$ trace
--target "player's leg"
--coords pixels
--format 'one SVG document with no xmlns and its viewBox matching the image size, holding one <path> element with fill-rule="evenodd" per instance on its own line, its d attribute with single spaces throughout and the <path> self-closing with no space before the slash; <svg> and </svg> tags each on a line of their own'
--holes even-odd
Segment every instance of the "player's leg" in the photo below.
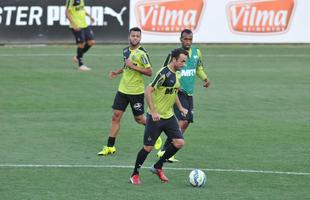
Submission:
<svg viewBox="0 0 310 200">
<path fill-rule="evenodd" d="M 126 109 L 129 102 L 127 97 L 126 94 L 124 94 L 118 91 L 115 97 L 114 102 L 112 107 L 113 109 L 113 113 L 111 122 L 111 126 L 109 132 L 109 134 L 107 142 L 107 146 L 104 146 L 102 150 L 99 153 L 98 151 L 98 155 L 103 155 L 103 156 L 115 153 L 116 151 L 115 144 L 116 138 L 120 129 L 120 122 L 124 112 L 125 112 Z"/>
<path fill-rule="evenodd" d="M 135 168 L 134 166 L 133 172 L 131 176 L 130 181 L 133 184 L 140 184 L 141 182 L 139 176 L 139 171 L 142 166 L 148 155 L 152 150 L 153 147 L 156 140 L 160 134 L 161 133 L 161 129 L 160 125 L 157 124 L 161 122 L 155 122 L 152 120 L 152 116 L 148 114 L 146 118 L 147 123 L 146 124 L 144 134 L 144 147 L 138 152 L 135 163 Z"/>
<path fill-rule="evenodd" d="M 185 100 L 184 102 L 183 102 L 186 107 L 184 107 L 188 110 L 188 114 L 186 116 L 180 115 L 178 119 L 179 119 L 179 125 L 182 133 L 184 134 L 187 128 L 189 127 L 190 123 L 193 123 L 193 117 L 194 119 L 193 112 L 193 97 L 191 96 L 186 95 Z"/>
<path fill-rule="evenodd" d="M 138 95 L 128 95 L 129 100 L 131 108 L 135 121 L 139 124 L 145 125 L 146 123 L 146 119 L 144 115 L 144 94 L 140 94 Z"/>
<path fill-rule="evenodd" d="M 85 38 L 84 30 L 83 29 L 77 30 L 71 29 L 73 34 L 74 34 L 76 40 L 77 48 L 76 56 L 73 57 L 73 62 L 78 65 L 80 71 L 89 71 L 90 69 L 84 66 L 83 60 L 83 56 L 84 52 L 83 53 Z"/>
<path fill-rule="evenodd" d="M 188 114 L 185 116 L 180 112 L 176 105 L 174 105 L 174 111 L 175 115 L 179 121 L 179 125 L 182 133 L 184 133 L 184 132 L 188 126 L 190 121 L 192 121 L 192 97 L 187 95 L 183 92 L 179 91 L 178 94 L 179 99 L 182 106 L 188 110 Z M 164 154 L 167 147 L 172 143 L 172 139 L 168 137 L 167 138 L 162 149 L 159 152 L 158 150 L 157 156 L 160 157 Z M 167 160 L 170 162 L 175 162 L 180 161 L 175 158 L 176 157 L 172 157 Z"/>
<path fill-rule="evenodd" d="M 131 107 L 135 120 L 138 124 L 142 124 L 145 125 L 146 121 L 146 119 L 144 115 L 144 94 L 139 94 L 141 95 L 131 95 L 130 98 L 130 103 Z M 160 148 L 162 144 L 162 140 L 160 136 L 159 136 L 154 146 L 156 150 L 160 149 Z"/>
<path fill-rule="evenodd" d="M 94 34 L 90 27 L 88 26 L 85 30 L 85 37 L 87 42 L 86 42 L 84 47 L 83 50 L 84 55 L 95 43 Z"/>
<path fill-rule="evenodd" d="M 166 148 L 165 152 L 153 166 L 151 169 L 152 172 L 157 174 L 161 181 L 168 181 L 168 179 L 164 174 L 162 169 L 163 165 L 164 162 L 173 156 L 184 146 L 184 142 L 183 135 L 181 132 L 176 118 L 174 116 L 169 119 L 165 120 L 165 124 L 163 124 L 163 130 L 166 134 L 168 138 L 172 138 L 172 143 L 169 144 Z"/>
</svg>

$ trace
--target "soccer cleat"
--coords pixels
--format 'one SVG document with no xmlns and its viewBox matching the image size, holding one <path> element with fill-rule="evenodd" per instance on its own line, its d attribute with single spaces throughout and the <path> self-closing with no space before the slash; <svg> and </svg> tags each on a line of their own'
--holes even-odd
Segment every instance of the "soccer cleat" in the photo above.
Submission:
<svg viewBox="0 0 310 200">
<path fill-rule="evenodd" d="M 157 157 L 159 158 L 162 157 L 165 152 L 166 151 L 159 150 L 157 153 Z"/>
<path fill-rule="evenodd" d="M 110 154 L 114 154 L 116 151 L 116 150 L 115 146 L 112 147 L 104 146 L 102 150 L 99 152 L 98 153 L 99 156 L 106 156 Z"/>
<path fill-rule="evenodd" d="M 174 162 L 178 162 L 180 161 L 176 159 L 175 156 L 173 156 L 169 158 L 168 161 L 169 162 L 173 163 Z"/>
<path fill-rule="evenodd" d="M 176 159 L 175 156 L 170 157 L 168 160 L 167 158 L 167 162 L 173 163 L 174 162 L 178 162 L 180 161 Z M 157 157 L 159 158 L 163 156 L 165 152 L 166 151 L 161 151 L 160 149 L 157 153 Z"/>
<path fill-rule="evenodd" d="M 134 185 L 138 185 L 141 184 L 141 181 L 138 174 L 135 175 L 134 174 L 131 178 L 130 176 L 129 182 Z"/>
<path fill-rule="evenodd" d="M 80 65 L 78 70 L 81 71 L 86 72 L 84 71 L 89 71 L 92 69 L 84 65 L 81 66 Z"/>
<path fill-rule="evenodd" d="M 162 144 L 162 140 L 160 136 L 159 136 L 157 140 L 156 141 L 155 145 L 154 146 L 156 150 L 159 150 L 161 148 Z"/>
<path fill-rule="evenodd" d="M 157 175 L 162 182 L 168 182 L 168 179 L 165 175 L 163 170 L 161 169 L 157 169 L 153 167 L 155 166 L 151 166 L 150 169 L 151 172 Z"/>
</svg>

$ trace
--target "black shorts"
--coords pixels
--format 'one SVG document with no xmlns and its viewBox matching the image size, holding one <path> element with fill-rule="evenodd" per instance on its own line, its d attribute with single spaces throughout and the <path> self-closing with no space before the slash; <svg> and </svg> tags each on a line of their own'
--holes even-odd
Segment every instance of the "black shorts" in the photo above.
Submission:
<svg viewBox="0 0 310 200">
<path fill-rule="evenodd" d="M 86 42 L 84 41 L 94 40 L 94 36 L 93 32 L 89 26 L 88 27 L 80 29 L 79 31 L 75 31 L 72 27 L 71 30 L 75 37 L 76 41 L 77 44 L 82 43 Z"/>
<path fill-rule="evenodd" d="M 185 93 L 181 91 L 178 92 L 178 97 L 180 101 L 182 106 L 188 110 L 188 114 L 185 116 L 183 116 L 179 110 L 175 104 L 174 106 L 174 111 L 176 116 L 178 120 L 185 120 L 189 122 L 189 123 L 193 123 L 193 96 L 190 96 Z"/>
<path fill-rule="evenodd" d="M 154 122 L 151 115 L 147 113 L 146 124 L 144 134 L 144 145 L 147 146 L 154 146 L 155 143 L 158 137 L 160 136 L 161 132 L 164 132 L 167 136 L 168 137 L 172 139 L 183 139 L 183 135 L 181 132 L 177 119 L 173 115 L 171 118 L 167 119 L 161 119 L 158 121 Z"/>
<path fill-rule="evenodd" d="M 131 108 L 134 116 L 138 116 L 144 114 L 144 94 L 134 95 L 125 94 L 118 91 L 115 96 L 114 102 L 112 106 L 113 109 L 118 110 L 125 111 L 129 103 L 130 103 Z"/>
</svg>

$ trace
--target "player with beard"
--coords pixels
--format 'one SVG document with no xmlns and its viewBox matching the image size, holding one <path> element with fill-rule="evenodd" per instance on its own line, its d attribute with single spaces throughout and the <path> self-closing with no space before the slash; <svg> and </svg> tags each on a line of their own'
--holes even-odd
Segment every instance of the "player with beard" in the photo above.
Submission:
<svg viewBox="0 0 310 200">
<path fill-rule="evenodd" d="M 146 120 L 144 114 L 144 82 L 143 75 L 150 76 L 152 75 L 152 70 L 150 61 L 146 50 L 140 45 L 141 37 L 141 28 L 135 27 L 130 29 L 129 34 L 129 41 L 130 45 L 123 49 L 124 66 L 114 71 L 110 71 L 110 78 L 114 78 L 121 74 L 122 75 L 112 108 L 113 108 L 113 112 L 112 121 L 106 146 L 97 154 L 101 156 L 105 156 L 116 153 L 115 142 L 118 133 L 120 129 L 120 122 L 124 112 L 129 104 L 130 104 L 135 121 L 139 124 L 146 125 Z"/>
<path fill-rule="evenodd" d="M 201 51 L 197 47 L 192 46 L 193 36 L 193 32 L 188 29 L 184 29 L 181 33 L 180 41 L 181 41 L 182 48 L 188 52 L 188 57 L 185 66 L 181 69 L 180 89 L 178 93 L 178 96 L 182 106 L 188 110 L 188 114 L 185 116 L 181 114 L 175 105 L 174 108 L 175 114 L 178 119 L 179 125 L 182 132 L 184 134 L 190 123 L 193 123 L 193 96 L 196 79 L 197 76 L 204 82 L 203 86 L 207 88 L 210 84 L 210 82 L 204 69 L 202 59 Z M 157 154 L 159 158 L 164 154 L 165 150 L 169 145 L 173 141 L 168 137 L 163 148 Z M 171 54 L 169 54 L 165 61 L 164 66 L 171 62 Z M 174 156 L 168 159 L 169 162 L 176 162 L 178 161 Z"/>
</svg>

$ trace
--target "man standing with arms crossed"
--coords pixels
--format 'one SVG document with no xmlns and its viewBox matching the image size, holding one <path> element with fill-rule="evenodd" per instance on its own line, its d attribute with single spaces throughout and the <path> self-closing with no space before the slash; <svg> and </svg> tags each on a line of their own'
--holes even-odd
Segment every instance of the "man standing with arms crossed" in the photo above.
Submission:
<svg viewBox="0 0 310 200">
<path fill-rule="evenodd" d="M 184 29 L 181 33 L 180 39 L 182 46 L 182 48 L 186 50 L 189 54 L 185 65 L 181 71 L 181 77 L 180 82 L 181 86 L 179 91 L 178 96 L 183 107 L 188 110 L 188 114 L 185 116 L 181 114 L 175 106 L 175 114 L 179 121 L 179 125 L 182 132 L 184 134 L 190 123 L 193 123 L 193 96 L 196 77 L 197 76 L 204 82 L 203 86 L 207 88 L 210 83 L 206 74 L 203 67 L 201 51 L 197 48 L 192 45 L 193 36 L 193 32 L 188 29 Z M 170 138 L 167 139 L 162 150 L 157 153 L 158 157 L 161 157 L 164 153 L 167 146 L 172 142 Z M 171 54 L 169 54 L 164 64 L 165 67 L 171 60 Z M 168 162 L 176 162 L 178 161 L 174 156 L 170 158 L 169 157 Z"/>
</svg>

